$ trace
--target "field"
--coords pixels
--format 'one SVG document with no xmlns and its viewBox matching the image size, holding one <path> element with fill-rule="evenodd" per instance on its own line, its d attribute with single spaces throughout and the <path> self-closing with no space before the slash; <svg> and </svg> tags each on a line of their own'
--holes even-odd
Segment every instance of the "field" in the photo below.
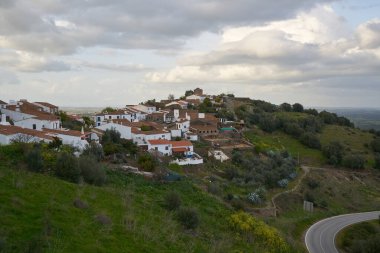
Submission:
<svg viewBox="0 0 380 253">
<path fill-rule="evenodd" d="M 86 185 L 76 185 L 47 176 L 28 172 L 24 170 L 16 170 L 0 167 L 0 242 L 1 252 L 230 252 L 234 250 L 247 251 L 254 246 L 261 253 L 259 246 L 238 239 L 229 226 L 229 217 L 233 212 L 218 201 L 199 190 L 186 181 L 164 184 L 147 181 L 141 177 L 129 176 L 118 173 L 110 173 L 108 186 L 102 187 L 97 187 Z M 182 198 L 182 205 L 197 208 L 201 221 L 199 227 L 195 230 L 185 230 L 176 219 L 175 214 L 163 208 L 163 198 L 169 191 L 176 191 Z M 75 199 L 79 204 L 79 208 L 73 205 Z"/>
</svg>

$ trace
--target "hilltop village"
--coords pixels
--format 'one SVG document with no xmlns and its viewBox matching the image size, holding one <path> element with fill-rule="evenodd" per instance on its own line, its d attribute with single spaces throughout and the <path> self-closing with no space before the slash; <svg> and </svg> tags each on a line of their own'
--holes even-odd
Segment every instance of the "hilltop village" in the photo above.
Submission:
<svg viewBox="0 0 380 253">
<path fill-rule="evenodd" d="M 45 102 L 30 102 L 23 98 L 18 101 L 12 100 L 7 103 L 1 100 L 0 144 L 6 145 L 15 141 L 52 143 L 56 139 L 64 144 L 73 146 L 79 156 L 88 146 L 93 144 L 100 145 L 102 138 L 106 131 L 116 131 L 120 134 L 120 138 L 131 141 L 142 151 L 147 151 L 157 156 L 165 156 L 173 158 L 171 162 L 180 165 L 203 164 L 203 158 L 193 146 L 200 140 L 208 142 L 210 147 L 207 151 L 207 155 L 221 161 L 229 160 L 229 156 L 225 154 L 225 150 L 231 150 L 237 147 L 242 148 L 251 147 L 251 144 L 242 138 L 241 131 L 245 121 L 234 121 L 235 116 L 227 111 L 232 99 L 236 101 L 243 100 L 246 98 L 235 98 L 231 95 L 222 94 L 217 96 L 204 94 L 202 88 L 186 91 L 186 95 L 176 100 L 171 94 L 168 99 L 157 102 L 153 99 L 137 105 L 127 105 L 123 108 L 115 108 L 107 107 L 100 112 L 92 115 L 69 115 L 59 110 L 58 106 Z M 65 124 L 68 122 L 74 122 L 74 124 Z"/>
</svg>

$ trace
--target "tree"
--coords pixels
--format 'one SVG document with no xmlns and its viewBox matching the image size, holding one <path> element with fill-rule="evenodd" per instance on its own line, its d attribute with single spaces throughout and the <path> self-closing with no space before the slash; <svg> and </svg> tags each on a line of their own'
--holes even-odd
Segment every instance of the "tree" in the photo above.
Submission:
<svg viewBox="0 0 380 253">
<path fill-rule="evenodd" d="M 187 90 L 185 93 L 186 98 L 188 96 L 190 96 L 194 94 L 194 91 L 192 90 Z"/>
<path fill-rule="evenodd" d="M 101 110 L 103 111 L 100 112 L 104 113 L 108 113 L 117 111 L 115 110 L 117 109 L 107 106 L 109 107 L 107 107 Z"/>
<path fill-rule="evenodd" d="M 54 149 L 58 150 L 62 145 L 63 144 L 61 139 L 57 137 L 54 136 L 52 141 L 49 143 L 48 144 L 48 148 L 53 149 Z"/>
<path fill-rule="evenodd" d="M 280 105 L 280 109 L 283 111 L 287 112 L 291 112 L 292 110 L 292 106 L 288 103 L 283 103 Z"/>
<path fill-rule="evenodd" d="M 71 154 L 70 153 L 62 152 L 63 153 L 59 153 L 57 158 L 56 165 L 56 175 L 61 178 L 72 182 L 76 183 L 79 181 L 80 175 L 80 170 L 78 164 L 77 158 Z"/>
<path fill-rule="evenodd" d="M 121 137 L 121 133 L 114 128 L 110 128 L 112 129 L 107 129 L 102 137 L 102 144 L 109 143 L 120 143 Z"/>
<path fill-rule="evenodd" d="M 296 104 L 293 104 L 292 108 L 294 112 L 303 112 L 304 110 L 303 106 L 299 103 L 294 103 Z"/>
<path fill-rule="evenodd" d="M 175 100 L 175 98 L 173 94 L 169 94 L 168 96 L 168 100 L 171 101 Z"/>
<path fill-rule="evenodd" d="M 86 127 L 96 126 L 95 125 L 95 124 L 94 120 L 89 117 L 90 116 L 83 116 L 82 118 Z"/>
<path fill-rule="evenodd" d="M 340 164 L 342 161 L 342 160 L 344 153 L 344 149 L 343 145 L 340 142 L 334 141 L 332 142 L 331 142 L 327 145 L 323 147 L 323 153 L 326 157 L 327 158 L 329 163 L 336 166 Z"/>
</svg>

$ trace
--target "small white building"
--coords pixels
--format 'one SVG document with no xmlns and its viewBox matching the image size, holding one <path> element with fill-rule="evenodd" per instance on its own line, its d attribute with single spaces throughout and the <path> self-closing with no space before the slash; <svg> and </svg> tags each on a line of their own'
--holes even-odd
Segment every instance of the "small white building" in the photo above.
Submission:
<svg viewBox="0 0 380 253">
<path fill-rule="evenodd" d="M 96 127 L 96 129 L 99 129 L 104 131 L 114 129 L 120 133 L 120 137 L 124 139 L 131 140 L 132 138 L 131 126 L 123 125 L 122 121 L 119 122 L 121 123 L 116 123 L 112 122 L 101 125 Z"/>
<path fill-rule="evenodd" d="M 191 141 L 198 141 L 198 134 L 194 133 L 189 131 L 189 132 L 184 133 L 184 138 Z"/>
<path fill-rule="evenodd" d="M 209 158 L 210 157 L 214 157 L 215 159 L 220 161 L 223 162 L 229 159 L 229 158 L 226 154 L 225 155 L 223 151 L 219 150 L 212 150 L 208 151 Z"/>
<path fill-rule="evenodd" d="M 150 140 L 171 140 L 171 133 L 168 131 L 162 130 L 142 131 L 141 128 L 133 127 L 132 128 L 132 138 L 133 142 L 139 146 L 141 146 L 148 145 L 147 141 Z"/>
<path fill-rule="evenodd" d="M 149 140 L 147 141 L 148 145 L 148 150 L 151 151 L 157 151 L 165 155 L 171 155 L 176 153 L 178 154 L 182 154 L 185 156 L 189 156 L 193 155 L 193 146 L 191 142 L 185 140 L 179 141 L 159 140 Z"/>
</svg>

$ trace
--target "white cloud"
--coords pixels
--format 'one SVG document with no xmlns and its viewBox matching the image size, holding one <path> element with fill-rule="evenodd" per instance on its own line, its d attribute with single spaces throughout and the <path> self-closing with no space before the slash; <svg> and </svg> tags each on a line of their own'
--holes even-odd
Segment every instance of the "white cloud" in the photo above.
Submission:
<svg viewBox="0 0 380 253">
<path fill-rule="evenodd" d="M 263 84 L 296 83 L 335 77 L 377 75 L 380 67 L 379 50 L 369 50 L 378 44 L 377 21 L 371 21 L 358 28 L 359 42 L 356 38 L 355 31 L 351 31 L 343 19 L 335 14 L 329 7 L 320 6 L 308 12 L 299 14 L 296 18 L 282 21 L 273 22 L 260 26 L 229 27 L 223 30 L 221 45 L 214 50 L 204 53 L 194 53 L 179 59 L 177 66 L 170 70 L 148 73 L 146 77 L 147 81 L 158 83 L 191 83 L 196 82 L 215 83 L 259 83 Z M 360 48 L 363 43 L 367 46 L 365 51 Z"/>
</svg>

